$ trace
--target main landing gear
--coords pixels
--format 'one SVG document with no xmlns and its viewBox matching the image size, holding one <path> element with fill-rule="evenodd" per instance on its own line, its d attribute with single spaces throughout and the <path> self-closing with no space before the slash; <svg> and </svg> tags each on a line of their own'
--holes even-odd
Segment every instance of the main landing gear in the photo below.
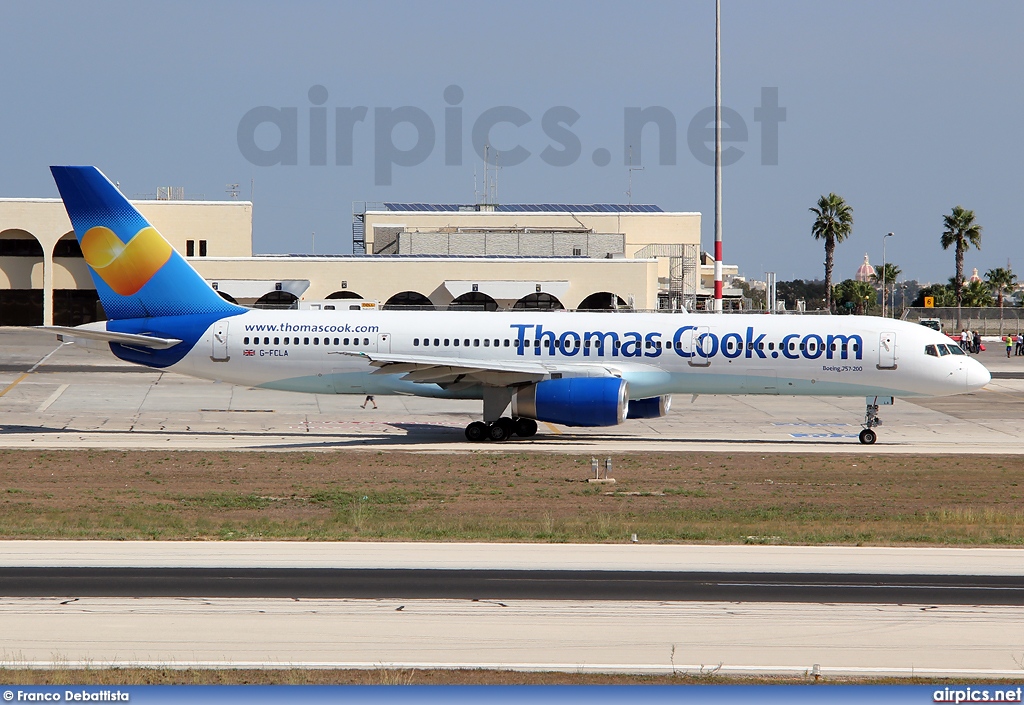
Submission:
<svg viewBox="0 0 1024 705">
<path fill-rule="evenodd" d="M 866 408 L 866 412 L 864 424 L 865 428 L 860 432 L 859 437 L 860 443 L 867 445 L 874 444 L 877 439 L 877 435 L 873 428 L 882 425 L 882 421 L 877 417 L 879 406 L 878 404 L 867 403 Z"/>
<path fill-rule="evenodd" d="M 473 422 L 466 427 L 465 432 L 467 440 L 474 442 L 494 441 L 499 442 L 507 440 L 514 435 L 521 437 L 530 437 L 536 434 L 538 427 L 536 420 L 525 418 L 514 418 L 502 417 L 491 423 L 487 423 L 480 421 Z"/>
</svg>

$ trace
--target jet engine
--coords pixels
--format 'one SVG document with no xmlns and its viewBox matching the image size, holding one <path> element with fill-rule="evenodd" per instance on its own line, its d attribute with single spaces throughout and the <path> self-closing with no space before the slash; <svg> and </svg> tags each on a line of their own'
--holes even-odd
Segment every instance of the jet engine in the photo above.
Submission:
<svg viewBox="0 0 1024 705">
<path fill-rule="evenodd" d="M 671 406 L 671 395 L 661 395 L 661 396 L 639 399 L 629 400 L 628 405 L 627 418 L 632 419 L 636 419 L 659 418 L 667 415 Z"/>
<path fill-rule="evenodd" d="M 628 403 L 626 393 L 627 385 L 624 380 L 617 378 L 564 378 L 543 381 L 520 388 L 514 394 L 512 400 L 512 417 L 520 417 L 572 426 L 612 426 L 625 422 Z"/>
</svg>

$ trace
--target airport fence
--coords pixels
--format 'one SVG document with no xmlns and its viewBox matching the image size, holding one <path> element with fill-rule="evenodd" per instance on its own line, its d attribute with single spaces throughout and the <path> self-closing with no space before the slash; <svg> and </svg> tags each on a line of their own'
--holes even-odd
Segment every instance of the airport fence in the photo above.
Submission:
<svg viewBox="0 0 1024 705">
<path fill-rule="evenodd" d="M 1018 334 L 1024 331 L 1024 308 L 1006 306 L 1002 307 L 994 306 L 992 307 L 940 307 L 933 308 L 915 307 L 907 308 L 901 316 L 905 321 L 919 322 L 923 319 L 939 319 L 944 332 L 957 334 L 965 327 L 982 335 L 990 335 Z"/>
</svg>

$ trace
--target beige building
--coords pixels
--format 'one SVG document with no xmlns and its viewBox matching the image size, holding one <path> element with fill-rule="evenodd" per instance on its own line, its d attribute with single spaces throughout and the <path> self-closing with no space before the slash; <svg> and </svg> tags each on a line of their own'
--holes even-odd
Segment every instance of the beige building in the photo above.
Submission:
<svg viewBox="0 0 1024 705">
<path fill-rule="evenodd" d="M 490 310 L 511 308 L 656 309 L 698 304 L 712 292 L 705 265 L 699 258 L 700 213 L 666 213 L 654 206 L 570 205 L 469 206 L 418 204 L 384 204 L 357 212 L 353 221 L 354 256 L 252 256 L 252 204 L 244 201 L 196 201 L 146 200 L 134 204 L 225 298 L 247 305 L 278 306 L 348 298 L 375 301 L 384 306 L 463 307 Z M 95 289 L 60 199 L 0 199 L 0 325 L 75 325 L 104 317 Z"/>
<path fill-rule="evenodd" d="M 0 325 L 75 325 L 97 319 L 97 294 L 63 204 L 59 199 L 9 199 L 0 199 Z M 250 202 L 178 201 L 153 201 L 134 202 L 140 211 L 180 253 L 197 256 L 225 256 L 248 257 L 252 255 L 252 207 Z"/>
</svg>

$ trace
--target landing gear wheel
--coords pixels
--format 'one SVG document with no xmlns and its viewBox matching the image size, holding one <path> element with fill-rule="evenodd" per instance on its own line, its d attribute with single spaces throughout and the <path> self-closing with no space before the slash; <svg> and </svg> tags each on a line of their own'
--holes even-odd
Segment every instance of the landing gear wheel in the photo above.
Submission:
<svg viewBox="0 0 1024 705">
<path fill-rule="evenodd" d="M 499 420 L 491 424 L 488 429 L 488 439 L 495 442 L 501 442 L 507 440 L 511 434 L 510 424 L 503 423 L 504 419 L 499 419 Z"/>
<path fill-rule="evenodd" d="M 869 445 L 874 444 L 877 438 L 877 434 L 873 430 L 869 429 L 863 429 L 859 435 L 859 439 L 862 444 Z"/>
<path fill-rule="evenodd" d="M 479 442 L 486 439 L 489 431 L 488 427 L 484 422 L 477 421 L 468 425 L 465 430 L 466 439 L 472 442 Z"/>
<path fill-rule="evenodd" d="M 535 420 L 526 418 L 518 418 L 514 420 L 514 431 L 517 436 L 525 438 L 531 437 L 537 433 L 538 425 Z"/>
</svg>

